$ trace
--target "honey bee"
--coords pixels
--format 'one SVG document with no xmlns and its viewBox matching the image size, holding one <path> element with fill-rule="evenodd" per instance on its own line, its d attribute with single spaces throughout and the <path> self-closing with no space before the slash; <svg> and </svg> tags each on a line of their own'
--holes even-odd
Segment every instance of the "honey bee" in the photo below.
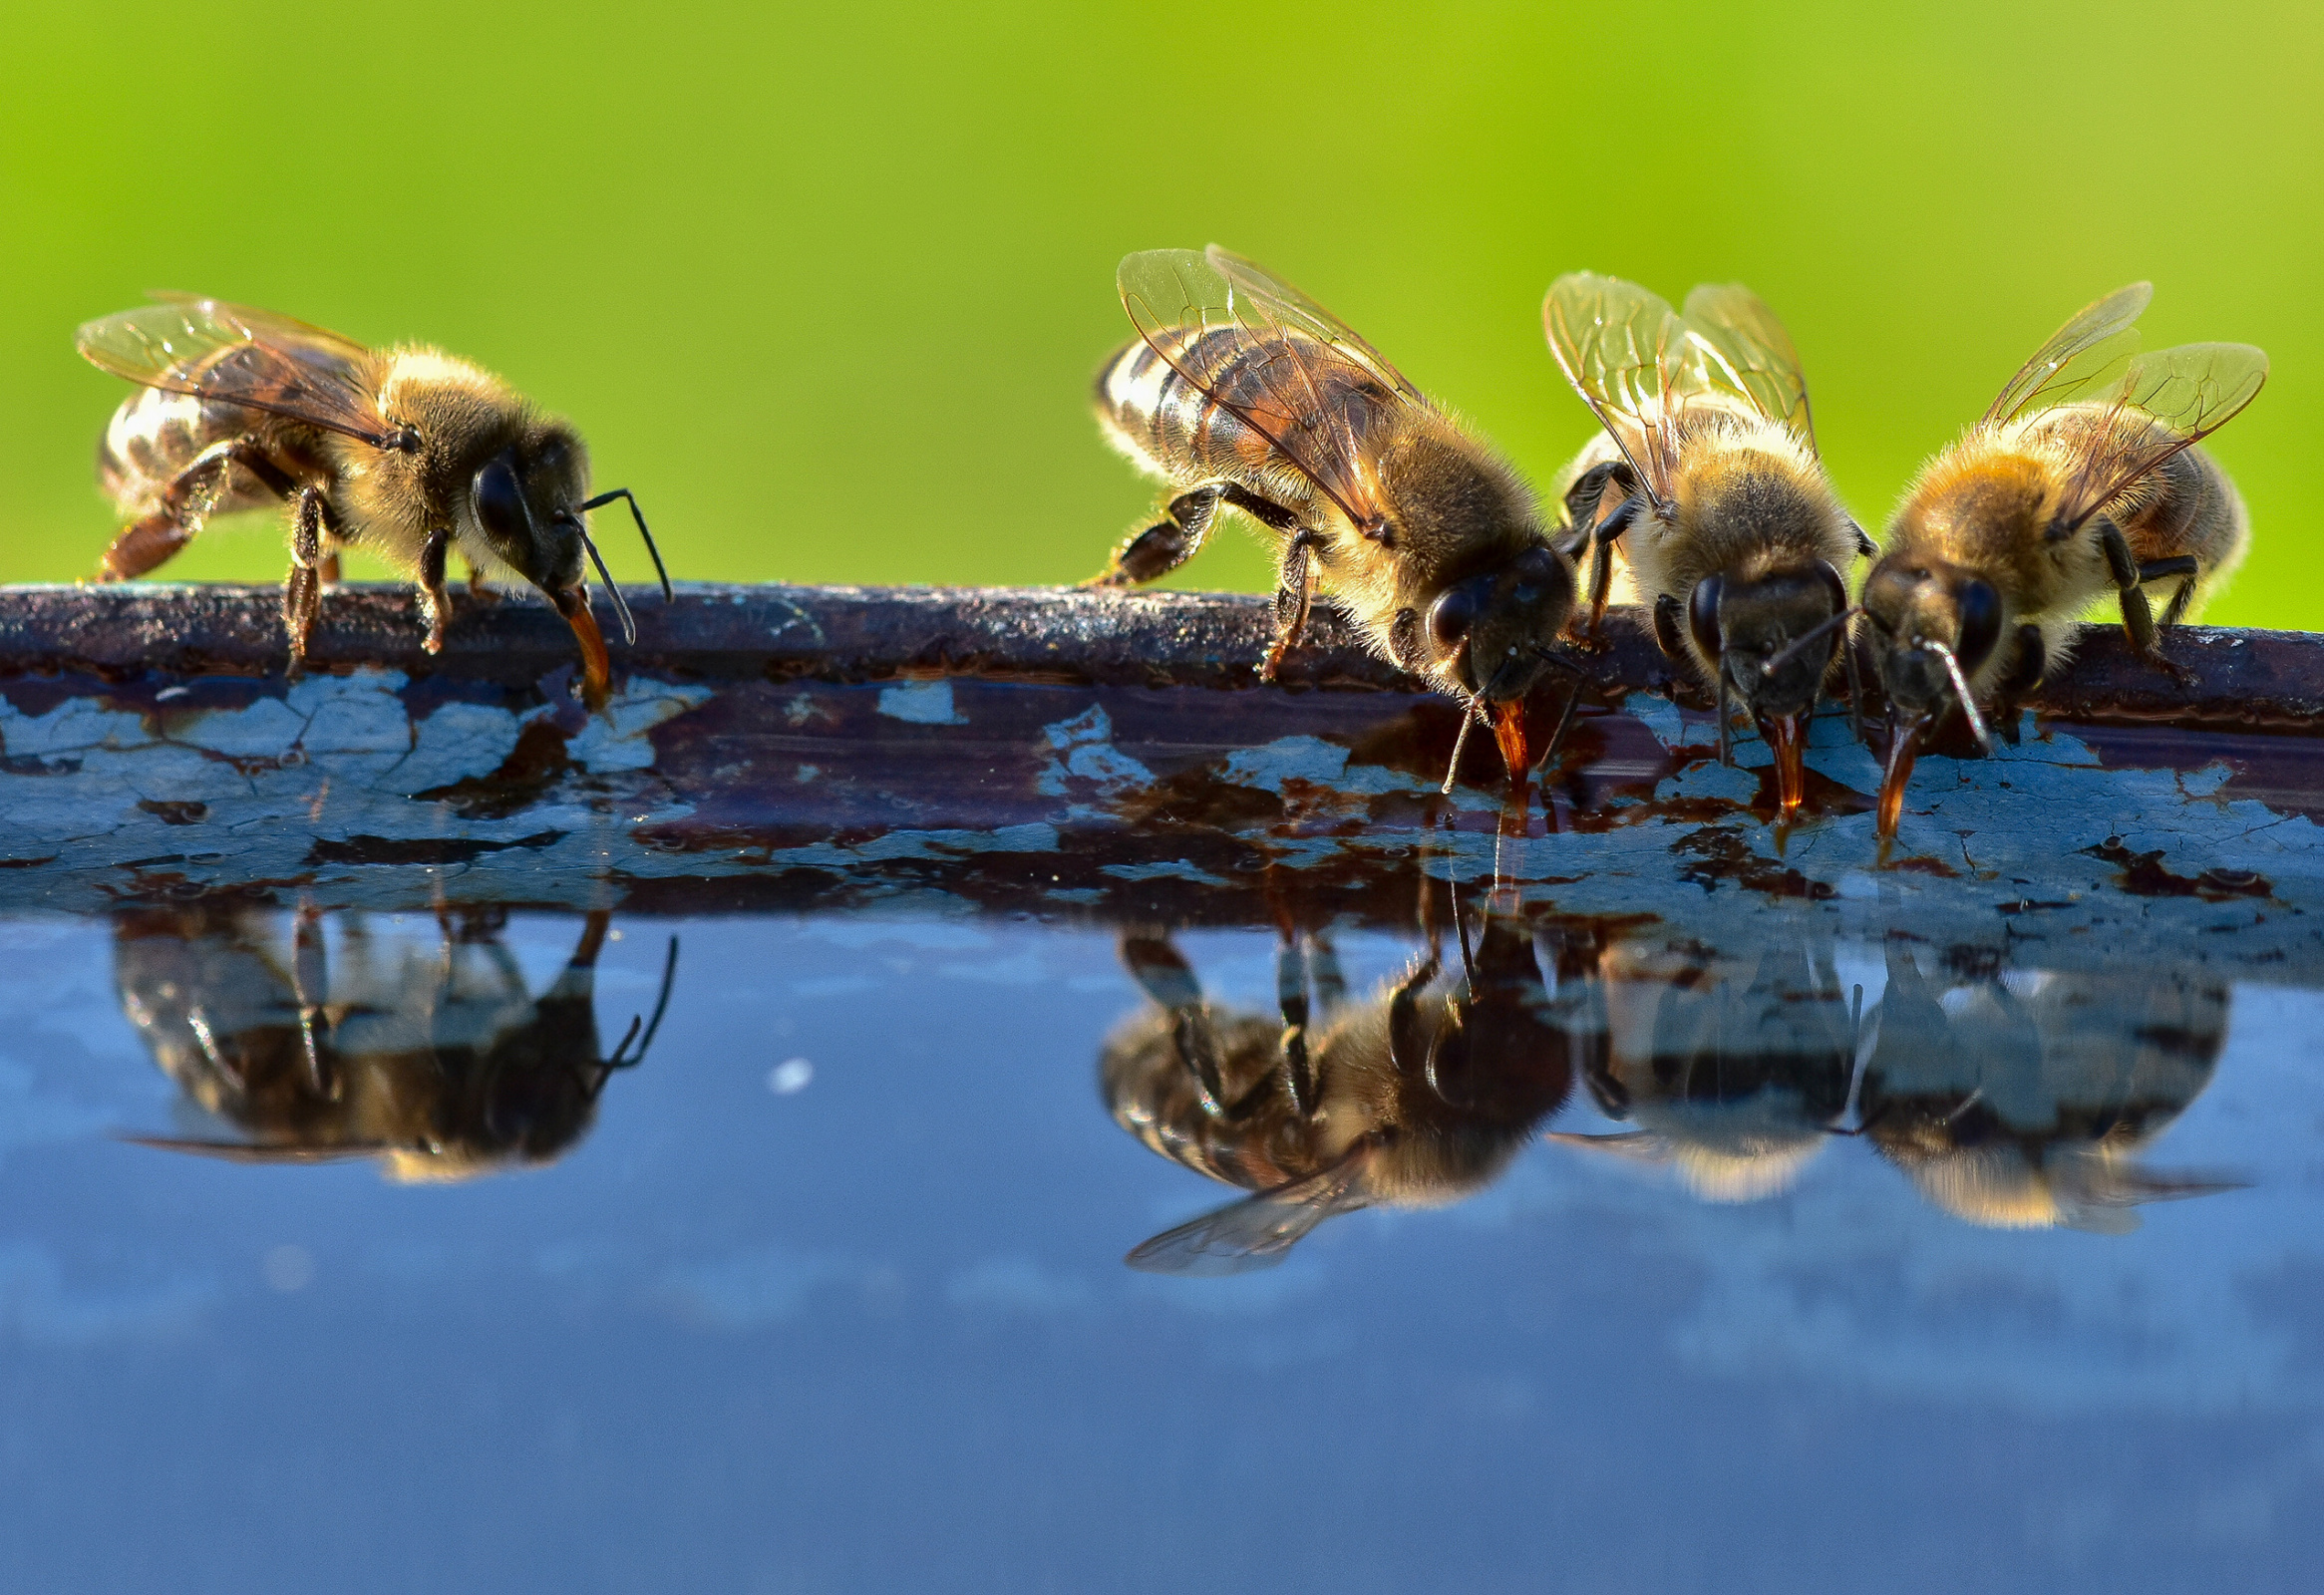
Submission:
<svg viewBox="0 0 2324 1595">
<path fill-rule="evenodd" d="M 1663 946 L 1625 944 L 1609 949 L 1599 965 L 1608 1022 L 1603 1065 L 1584 1074 L 1585 1084 L 1605 1115 L 1638 1127 L 1610 1133 L 1552 1133 L 1551 1141 L 1673 1167 L 1690 1190 L 1708 1201 L 1746 1203 L 1789 1189 L 1846 1119 L 1860 1025 L 1861 988 L 1844 997 L 1831 961 L 1832 943 L 1776 944 L 1741 960 L 1722 958 L 1692 940 Z"/>
<path fill-rule="evenodd" d="M 2243 505 L 2225 475 L 2195 444 L 2244 409 L 2266 380 L 2267 357 L 2247 344 L 2197 344 L 2139 354 L 2135 323 L 2151 298 L 2151 285 L 2137 282 L 2090 305 L 2063 325 L 2008 383 L 1977 425 L 1926 463 L 1891 522 L 1886 545 L 1862 589 L 1863 630 L 1891 709 L 1889 744 L 1878 807 L 1879 835 L 1893 838 L 1917 747 L 1938 720 L 1957 704 L 1979 744 L 1991 747 L 1981 705 L 1995 705 L 2007 734 L 2015 736 L 2016 702 L 2066 657 L 2078 618 L 2100 597 L 2115 593 L 2132 644 L 2159 663 L 2150 590 L 2164 597 L 2163 626 L 2185 620 L 2239 561 L 2249 534 Z"/>
<path fill-rule="evenodd" d="M 2146 1169 L 2139 1154 L 2207 1088 L 2228 1030 L 2228 984 L 2196 971 L 2146 968 L 2127 976 L 2020 970 L 1944 988 L 1923 975 L 1908 954 L 1892 950 L 1876 1040 L 1865 1067 L 1859 1108 L 1867 1138 L 1933 1205 L 1971 1223 L 1994 1228 L 2067 1227 L 2117 1233 L 2137 1227 L 2137 1205 L 2233 1189 L 2235 1181 Z"/>
<path fill-rule="evenodd" d="M 1580 1007 L 1583 988 L 1546 988 L 1531 935 L 1511 915 L 1488 914 L 1475 947 L 1462 923 L 1462 967 L 1448 983 L 1437 947 L 1374 999 L 1353 1005 L 1328 937 L 1289 936 L 1279 958 L 1280 1019 L 1222 1010 L 1205 1001 L 1192 970 L 1165 934 L 1128 934 L 1121 956 L 1156 1006 L 1125 1023 L 1106 1043 L 1100 1066 L 1102 1090 L 1116 1120 L 1153 1150 L 1214 1179 L 1256 1193 L 1147 1241 L 1126 1258 L 1132 1267 L 1151 1272 L 1217 1275 L 1273 1266 L 1324 1219 L 1376 1204 L 1416 1207 L 1453 1203 L 1492 1182 L 1568 1093 L 1573 1070 L 1597 1033 Z"/>
<path fill-rule="evenodd" d="M 241 1131 L 235 1137 L 130 1136 L 138 1143 L 258 1164 L 377 1157 L 388 1176 L 405 1181 L 455 1180 L 558 1157 L 585 1133 L 608 1078 L 643 1061 L 667 1006 L 678 951 L 673 938 L 651 1021 L 634 1020 L 610 1058 L 601 1053 L 593 1012 L 593 968 L 608 931 L 609 914 L 592 912 L 561 976 L 534 998 L 491 919 L 472 919 L 432 950 L 398 938 L 383 949 L 360 916 L 346 917 L 337 966 L 328 964 L 321 916 L 301 912 L 283 950 L 266 911 L 240 906 L 130 913 L 116 924 L 116 976 L 124 1009 L 160 1065 L 193 1105 Z"/>
<path fill-rule="evenodd" d="M 1270 680 L 1301 635 L 1319 587 L 1341 599 L 1375 651 L 1466 704 L 1467 717 L 1491 725 L 1513 778 L 1529 770 L 1521 705 L 1546 666 L 1563 663 L 1549 648 L 1572 612 L 1572 563 L 1551 546 L 1528 489 L 1512 469 L 1424 395 L 1374 348 L 1308 296 L 1215 244 L 1203 253 L 1164 249 L 1126 256 L 1117 287 L 1140 337 L 1108 362 L 1096 379 L 1096 409 L 1110 442 L 1173 490 L 1159 520 L 1128 537 L 1099 584 L 1151 582 L 1194 555 L 1221 507 L 1238 511 L 1280 540 L 1276 633 L 1261 674 Z"/>
<path fill-rule="evenodd" d="M 1542 312 L 1549 346 L 1563 373 L 1605 428 L 1569 470 L 1567 552 L 1588 550 L 1593 632 L 1611 594 L 1617 539 L 1664 654 L 1690 663 L 1717 700 L 1721 761 L 1730 762 L 1729 699 L 1739 698 L 1775 754 L 1783 815 L 1792 815 L 1804 801 L 1806 724 L 1842 640 L 1835 619 L 1848 607 L 1843 572 L 1872 546 L 1840 504 L 1820 461 L 1801 361 L 1787 331 L 1762 301 L 1739 284 L 1694 288 L 1680 313 L 1649 291 L 1620 279 L 1576 272 L 1553 283 Z"/>
<path fill-rule="evenodd" d="M 126 580 L 154 570 L 193 538 L 209 515 L 289 501 L 292 561 L 282 599 L 293 675 L 301 668 L 325 583 L 337 580 L 339 550 L 361 545 L 416 577 L 430 652 L 440 651 L 450 608 L 445 566 L 456 545 L 470 569 L 470 593 L 483 600 L 487 571 L 510 571 L 540 589 L 573 630 L 582 652 L 584 697 L 599 706 L 609 685 L 609 658 L 590 605 L 582 562 L 585 553 L 603 581 L 628 642 L 636 636 L 629 610 L 586 529 L 585 515 L 618 498 L 626 501 L 669 596 L 669 581 L 635 498 L 625 487 L 589 495 L 586 449 L 567 423 L 545 417 L 485 370 L 424 345 L 372 351 L 334 333 L 267 312 L 204 298 L 175 295 L 81 326 L 76 346 L 91 363 L 146 388 L 121 404 L 98 448 L 100 483 L 131 520 L 107 549 L 97 579 Z"/>
</svg>

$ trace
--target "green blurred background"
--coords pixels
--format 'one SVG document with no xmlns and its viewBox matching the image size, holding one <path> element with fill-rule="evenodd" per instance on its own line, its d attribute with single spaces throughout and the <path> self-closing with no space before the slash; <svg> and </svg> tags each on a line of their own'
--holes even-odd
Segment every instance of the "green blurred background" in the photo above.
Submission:
<svg viewBox="0 0 2324 1595">
<path fill-rule="evenodd" d="M 1331 305 L 1541 478 L 1591 430 L 1542 347 L 1537 302 L 1552 275 L 1583 266 L 1633 277 L 1675 298 L 1697 279 L 1745 279 L 1786 317 L 1807 360 L 1827 460 L 1859 517 L 1876 526 L 1920 458 L 1966 423 L 2065 314 L 2130 278 L 2157 281 L 2148 341 L 2250 340 L 2274 357 L 2271 386 L 2213 445 L 2252 503 L 2254 554 L 2210 619 L 2273 626 L 2324 624 L 2308 454 L 2324 401 L 2324 312 L 2316 292 L 2324 183 L 2324 14 L 2305 6 L 1972 3 L 1914 8 L 1439 5 L 700 9 L 682 5 L 116 4 L 17 7 L 5 25 L 7 94 L 0 97 L 0 474 L 13 491 L 0 578 L 71 579 L 91 570 L 114 524 L 91 481 L 92 443 L 125 388 L 73 356 L 73 326 L 171 286 L 263 304 L 376 343 L 423 338 L 482 361 L 582 426 L 602 483 L 636 488 L 682 578 L 1050 583 L 1089 576 L 1154 497 L 1098 440 L 1086 406 L 1092 371 L 1128 331 L 1111 280 L 1124 251 L 1216 239 L 1257 258 Z M 273 579 L 284 564 L 279 531 L 252 517 L 219 524 L 165 574 Z M 1223 537 L 1184 573 L 1193 585 L 1264 586 L 1261 549 Z M 643 551 L 605 525 L 617 571 L 643 577 Z"/>
</svg>

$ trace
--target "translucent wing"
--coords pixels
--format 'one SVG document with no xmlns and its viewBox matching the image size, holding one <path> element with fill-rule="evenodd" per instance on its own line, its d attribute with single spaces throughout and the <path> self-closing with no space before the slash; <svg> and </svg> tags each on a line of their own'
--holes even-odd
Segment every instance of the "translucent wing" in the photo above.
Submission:
<svg viewBox="0 0 2324 1595">
<path fill-rule="evenodd" d="M 258 1165 L 320 1163 L 374 1156 L 391 1149 L 386 1143 L 342 1143 L 321 1147 L 138 1134 L 126 1134 L 118 1137 L 130 1143 L 241 1163 Z"/>
<path fill-rule="evenodd" d="M 1383 384 L 1404 394 L 1413 403 L 1426 406 L 1429 402 L 1401 372 L 1349 326 L 1310 297 L 1252 262 L 1212 243 L 1204 252 L 1204 259 L 1278 329 L 1295 329 L 1329 346 L 1351 362 L 1369 369 Z"/>
<path fill-rule="evenodd" d="M 358 373 L 368 351 L 337 334 L 270 313 L 210 299 L 168 294 L 159 301 L 83 325 L 75 340 L 82 355 L 100 368 L 146 386 L 270 413 L 386 448 L 395 444 L 397 433 L 386 425 Z"/>
<path fill-rule="evenodd" d="M 2238 344 L 2190 344 L 2133 356 L 2113 386 L 2095 402 L 2104 405 L 2101 419 L 2078 431 L 2082 453 L 2074 486 L 2059 516 L 2069 525 L 2079 525 L 2137 479 L 2224 425 L 2254 399 L 2268 375 L 2267 356 L 2254 346 Z"/>
<path fill-rule="evenodd" d="M 1321 1172 L 1226 1205 L 1141 1244 L 1125 1257 L 1130 1267 L 1146 1272 L 1195 1276 L 1219 1276 L 1254 1271 L 1279 1265 L 1298 1241 L 1329 1217 L 1365 1207 L 1371 1201 L 1362 1179 L 1365 1145 L 1361 1145 Z"/>
<path fill-rule="evenodd" d="M 1701 357 L 1693 351 L 1684 321 L 1658 296 L 1624 280 L 1586 272 L 1566 274 L 1553 283 L 1543 305 L 1544 325 L 1551 351 L 1564 375 L 1614 439 L 1634 471 L 1657 500 L 1669 501 L 1677 447 L 1677 393 L 1692 384 L 1681 368 Z"/>
<path fill-rule="evenodd" d="M 1740 283 L 1699 285 L 1688 294 L 1682 315 L 1706 355 L 1705 372 L 1719 384 L 1745 396 L 1761 415 L 1786 423 L 1813 453 L 1815 442 L 1809 395 L 1798 351 L 1782 323 L 1758 296 Z"/>
<path fill-rule="evenodd" d="M 2000 424 L 2042 408 L 2102 394 L 2138 347 L 2134 325 L 2152 298 L 2152 284 L 2139 282 L 2124 287 L 2084 308 L 2054 333 L 2003 389 L 1983 418 L 1987 424 Z"/>
<path fill-rule="evenodd" d="M 1372 411 L 1425 402 L 1366 344 L 1317 305 L 1225 251 L 1156 250 L 1127 255 L 1117 272 L 1122 301 L 1141 337 L 1187 385 L 1262 437 L 1282 461 L 1307 478 L 1359 527 L 1377 526 L 1385 519 L 1358 449 Z"/>
</svg>

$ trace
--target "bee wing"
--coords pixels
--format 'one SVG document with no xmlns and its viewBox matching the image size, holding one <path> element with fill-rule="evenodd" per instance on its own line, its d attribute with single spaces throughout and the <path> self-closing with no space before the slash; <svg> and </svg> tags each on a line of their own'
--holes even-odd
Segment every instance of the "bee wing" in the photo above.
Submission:
<svg viewBox="0 0 2324 1595">
<path fill-rule="evenodd" d="M 1658 501 L 1669 501 L 1677 452 L 1678 395 L 1701 381 L 1684 370 L 1690 361 L 1700 367 L 1703 358 L 1688 339 L 1686 325 L 1661 297 L 1621 279 L 1581 271 L 1557 278 L 1543 303 L 1544 325 L 1551 351 L 1564 375 L 1614 439 L 1631 467 Z"/>
<path fill-rule="evenodd" d="M 1745 397 L 1761 415 L 1787 424 L 1814 454 L 1815 440 L 1811 407 L 1800 356 L 1787 330 L 1764 301 L 1741 283 L 1697 285 L 1687 296 L 1682 315 L 1706 356 L 1704 370 L 1716 383 Z"/>
<path fill-rule="evenodd" d="M 1429 402 L 1399 370 L 1348 325 L 1302 291 L 1271 274 L 1253 262 L 1213 243 L 1204 250 L 1204 258 L 1233 288 L 1250 300 L 1276 330 L 1295 329 L 1329 346 L 1414 403 L 1425 407 Z"/>
<path fill-rule="evenodd" d="M 1359 527 L 1377 525 L 1383 515 L 1360 457 L 1356 409 L 1363 403 L 1384 407 L 1427 402 L 1366 343 L 1311 300 L 1215 245 L 1207 255 L 1177 248 L 1127 255 L 1118 270 L 1118 291 L 1139 335 L 1185 383 L 1263 438 L 1283 460 L 1315 483 Z M 1228 394 L 1188 357 L 1198 341 L 1215 333 L 1227 333 L 1250 359 L 1201 362 L 1211 373 L 1231 368 L 1265 393 L 1260 401 Z M 1332 372 L 1335 363 L 1362 375 L 1371 391 L 1351 401 L 1347 370 Z"/>
<path fill-rule="evenodd" d="M 386 1143 L 342 1143 L 319 1147 L 156 1135 L 125 1134 L 118 1137 L 130 1143 L 241 1163 L 259 1165 L 332 1162 L 374 1156 L 391 1149 Z"/>
<path fill-rule="evenodd" d="M 2061 510 L 2062 519 L 2077 526 L 2141 477 L 2218 429 L 2250 403 L 2267 380 L 2268 362 L 2264 352 L 2250 345 L 2209 343 L 2184 345 L 2133 356 L 2104 400 L 2111 408 L 2103 423 L 2089 429 L 2074 487 Z M 2158 440 L 2154 423 L 2164 429 Z"/>
<path fill-rule="evenodd" d="M 143 385 L 278 415 L 386 448 L 396 435 L 379 414 L 374 397 L 358 374 L 369 351 L 335 333 L 270 313 L 211 299 L 169 294 L 153 303 L 87 323 L 76 334 L 78 352 L 101 369 Z"/>
<path fill-rule="evenodd" d="M 2040 409 L 2087 397 L 2104 386 L 2137 349 L 2135 323 L 2152 298 L 2152 284 L 2137 281 L 2085 307 L 2055 332 L 2005 387 L 1982 418 L 1986 424 L 2001 424 Z"/>
<path fill-rule="evenodd" d="M 1190 1276 L 1222 1276 L 1278 1266 L 1297 1242 L 1328 1218 L 1367 1206 L 1371 1199 L 1362 1178 L 1366 1145 L 1361 1144 L 1338 1161 L 1316 1174 L 1243 1198 L 1146 1241 L 1126 1256 L 1127 1265 L 1140 1271 Z"/>
</svg>

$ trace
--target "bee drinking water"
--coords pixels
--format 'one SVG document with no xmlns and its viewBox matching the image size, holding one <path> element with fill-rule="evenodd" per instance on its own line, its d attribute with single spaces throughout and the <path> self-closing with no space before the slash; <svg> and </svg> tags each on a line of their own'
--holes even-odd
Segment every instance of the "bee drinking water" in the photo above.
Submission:
<svg viewBox="0 0 2324 1595">
<path fill-rule="evenodd" d="M 575 633 L 582 653 L 584 695 L 594 707 L 605 699 L 611 666 L 589 602 L 582 557 L 594 562 L 628 641 L 635 641 L 631 615 L 585 527 L 585 514 L 617 498 L 627 501 L 669 597 L 669 582 L 635 499 L 625 487 L 590 495 L 586 450 L 568 424 L 541 415 L 496 376 L 435 349 L 412 345 L 374 352 L 334 333 L 270 313 L 205 298 L 170 296 L 82 326 L 76 344 L 91 363 L 146 387 L 118 409 L 98 450 L 101 482 L 131 520 L 104 554 L 99 580 L 125 580 L 154 570 L 192 539 L 209 515 L 289 501 L 292 557 L 282 600 L 293 674 L 301 667 L 325 582 L 335 579 L 342 547 L 363 546 L 415 577 L 425 618 L 427 651 L 439 651 L 450 612 L 446 562 L 456 546 L 469 564 L 471 592 L 481 597 L 487 571 L 509 571 L 542 591 Z"/>
<path fill-rule="evenodd" d="M 1618 538 L 1664 654 L 1689 663 L 1717 699 L 1721 760 L 1729 759 L 1728 699 L 1738 697 L 1774 751 L 1783 815 L 1793 814 L 1804 800 L 1806 724 L 1842 640 L 1833 621 L 1848 607 L 1843 572 L 1871 546 L 1838 501 L 1818 455 L 1805 379 L 1792 339 L 1766 305 L 1741 284 L 1696 287 L 1681 313 L 1635 283 L 1576 272 L 1554 282 L 1544 302 L 1545 333 L 1560 368 L 1606 429 L 1578 459 L 1566 499 L 1574 553 L 1589 545 L 1593 631 L 1608 599 Z"/>
<path fill-rule="evenodd" d="M 1939 719 L 1957 705 L 1980 744 L 1989 742 L 1982 707 L 1994 707 L 2013 736 L 2017 701 L 2065 658 L 2080 614 L 2111 593 L 2135 648 L 2159 662 L 2150 593 L 2163 600 L 2162 625 L 2186 620 L 2240 559 L 2249 534 L 2243 505 L 2223 471 L 2194 445 L 2243 410 L 2266 381 L 2265 353 L 2243 344 L 2195 344 L 2139 354 L 2135 323 L 2151 297 L 2150 285 L 2137 282 L 2074 315 L 2013 377 L 1975 427 L 1926 463 L 1888 528 L 1886 547 L 1862 587 L 1863 632 L 1891 709 L 1890 741 L 1878 806 L 1879 833 L 1893 838 L 1917 748 Z"/>
<path fill-rule="evenodd" d="M 1130 536 L 1099 582 L 1110 585 L 1151 582 L 1193 556 L 1222 508 L 1241 512 L 1280 540 L 1276 635 L 1262 671 L 1269 680 L 1300 637 L 1319 588 L 1340 598 L 1375 651 L 1463 701 L 1474 719 L 1489 719 L 1513 778 L 1530 769 L 1522 707 L 1571 611 L 1574 585 L 1571 561 L 1552 548 L 1528 489 L 1511 468 L 1432 402 L 1358 334 L 1300 291 L 1214 244 L 1204 253 L 1161 249 L 1127 256 L 1117 275 L 1123 301 L 1140 336 L 1105 365 L 1097 380 L 1097 411 L 1111 442 L 1172 488 L 1161 519 Z"/>
</svg>

